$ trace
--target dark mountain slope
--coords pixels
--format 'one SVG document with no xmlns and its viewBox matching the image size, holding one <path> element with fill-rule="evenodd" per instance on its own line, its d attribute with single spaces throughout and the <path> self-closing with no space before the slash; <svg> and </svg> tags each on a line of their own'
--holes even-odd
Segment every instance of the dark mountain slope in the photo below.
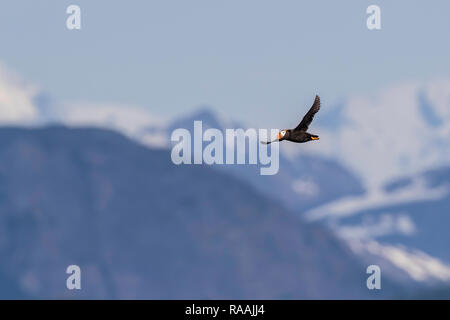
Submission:
<svg viewBox="0 0 450 320">
<path fill-rule="evenodd" d="M 275 203 L 262 196 L 246 184 L 210 168 L 201 166 L 174 166 L 169 153 L 145 148 L 114 132 L 96 129 L 68 129 L 61 126 L 39 129 L 0 128 L 0 267 L 2 277 L 31 297 L 46 298 L 200 298 L 365 298 L 369 292 L 365 287 L 365 269 L 337 239 L 320 227 L 304 224 Z M 71 264 L 80 265 L 82 272 L 82 291 L 66 290 L 66 267 Z"/>
</svg>

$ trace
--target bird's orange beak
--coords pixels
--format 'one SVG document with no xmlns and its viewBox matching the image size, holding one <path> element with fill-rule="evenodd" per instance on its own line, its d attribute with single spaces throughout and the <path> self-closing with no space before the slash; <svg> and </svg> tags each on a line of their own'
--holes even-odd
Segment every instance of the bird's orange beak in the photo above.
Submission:
<svg viewBox="0 0 450 320">
<path fill-rule="evenodd" d="M 311 137 L 312 140 L 319 140 L 319 137 Z"/>
<path fill-rule="evenodd" d="M 281 135 L 279 132 L 276 137 L 279 141 L 281 139 Z"/>
</svg>

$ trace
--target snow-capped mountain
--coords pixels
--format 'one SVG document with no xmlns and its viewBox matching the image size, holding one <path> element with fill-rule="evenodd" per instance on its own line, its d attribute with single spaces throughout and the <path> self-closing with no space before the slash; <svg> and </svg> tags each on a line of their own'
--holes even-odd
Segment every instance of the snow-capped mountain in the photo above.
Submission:
<svg viewBox="0 0 450 320">
<path fill-rule="evenodd" d="M 316 121 L 320 127 L 322 148 L 315 148 L 316 152 L 329 155 L 353 169 L 364 182 L 366 193 L 358 196 L 345 197 L 323 204 L 305 212 L 306 219 L 327 224 L 350 243 L 361 256 L 376 261 L 395 274 L 402 269 L 410 278 L 423 283 L 438 281 L 450 281 L 450 262 L 448 252 L 450 238 L 446 237 L 445 223 L 450 217 L 449 195 L 450 177 L 447 172 L 450 161 L 450 82 L 447 78 L 423 83 L 409 83 L 390 87 L 372 96 L 350 97 L 344 102 L 323 113 Z"/>
<path fill-rule="evenodd" d="M 21 77 L 7 69 L 4 65 L 0 64 L 0 125 L 13 125 L 17 124 L 22 125 L 29 125 L 39 121 L 40 112 L 36 105 L 36 98 L 39 94 L 39 89 L 35 86 L 23 80 Z"/>
<path fill-rule="evenodd" d="M 322 109 L 312 125 L 321 138 L 319 143 L 301 145 L 281 144 L 280 172 L 274 176 L 260 176 L 258 166 L 214 166 L 216 168 L 248 182 L 266 196 L 277 200 L 294 212 L 310 220 L 328 225 L 351 244 L 355 251 L 369 262 L 377 261 L 396 275 L 406 272 L 406 277 L 419 281 L 450 281 L 450 259 L 447 248 L 450 243 L 445 228 L 449 210 L 450 179 L 447 172 L 450 161 L 450 79 L 436 79 L 431 81 L 411 82 L 390 86 L 375 94 L 350 96 L 334 105 L 322 99 Z M 202 120 L 205 128 L 245 128 L 249 127 L 218 115 L 206 106 L 175 119 L 161 119 L 140 107 L 114 104 L 70 103 L 58 103 L 42 90 L 24 81 L 4 68 L 0 68 L 0 125 L 41 125 L 50 122 L 59 122 L 71 127 L 96 127 L 114 129 L 152 148 L 170 148 L 170 133 L 179 127 L 191 130 L 194 120 Z"/>
<path fill-rule="evenodd" d="M 314 148 L 315 152 L 321 152 L 339 160 L 354 170 L 362 177 L 368 189 L 376 189 L 391 179 L 408 174 L 413 174 L 434 167 L 450 164 L 450 79 L 440 79 L 421 83 L 413 82 L 390 86 L 375 94 L 368 96 L 351 96 L 344 102 L 331 107 L 325 102 L 317 121 L 318 130 L 321 134 L 321 148 Z"/>
<path fill-rule="evenodd" d="M 305 215 L 309 220 L 320 221 L 329 225 L 335 232 L 350 243 L 357 253 L 366 258 L 370 256 L 371 260 L 386 266 L 387 270 L 398 268 L 404 270 L 412 279 L 424 283 L 433 283 L 437 281 L 450 282 L 450 236 L 447 230 L 450 222 L 450 166 L 445 166 L 438 169 L 428 170 L 418 174 L 396 179 L 384 185 L 380 192 L 359 197 L 350 197 L 331 202 L 308 211 Z"/>
<path fill-rule="evenodd" d="M 60 114 L 60 121 L 65 124 L 72 127 L 87 127 L 85 126 L 111 129 L 120 132 L 133 139 L 152 147 L 167 147 L 167 124 L 164 119 L 154 115 L 142 108 L 134 106 L 113 104 L 95 104 L 78 102 L 74 103 L 66 104 Z"/>
</svg>

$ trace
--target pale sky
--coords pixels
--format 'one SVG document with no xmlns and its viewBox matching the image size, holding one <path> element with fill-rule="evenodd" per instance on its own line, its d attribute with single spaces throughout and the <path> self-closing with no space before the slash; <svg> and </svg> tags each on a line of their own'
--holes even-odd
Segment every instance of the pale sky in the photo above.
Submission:
<svg viewBox="0 0 450 320">
<path fill-rule="evenodd" d="M 402 81 L 422 80 L 438 76 L 450 76 L 449 1 L 367 1 L 363 0 L 341 1 L 279 1 L 245 0 L 213 1 L 209 0 L 171 1 L 42 0 L 38 1 L 14 0 L 0 3 L 0 61 L 25 79 L 43 88 L 59 101 L 88 101 L 92 103 L 116 103 L 143 107 L 160 116 L 172 117 L 189 112 L 199 105 L 209 105 L 223 113 L 256 126 L 285 127 L 287 122 L 291 124 L 293 115 L 300 116 L 311 103 L 316 93 L 320 94 L 323 106 L 335 103 L 354 93 L 369 93 Z M 81 30 L 70 31 L 66 27 L 66 9 L 71 3 L 81 6 Z M 381 7 L 381 30 L 369 31 L 366 26 L 366 7 L 375 3 Z"/>
</svg>

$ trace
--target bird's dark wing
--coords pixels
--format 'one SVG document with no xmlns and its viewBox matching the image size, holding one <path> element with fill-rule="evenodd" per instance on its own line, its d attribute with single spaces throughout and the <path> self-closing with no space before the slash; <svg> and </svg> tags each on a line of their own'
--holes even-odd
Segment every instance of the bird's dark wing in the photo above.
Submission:
<svg viewBox="0 0 450 320">
<path fill-rule="evenodd" d="M 295 131 L 306 131 L 308 128 L 313 119 L 315 114 L 319 111 L 320 107 L 320 100 L 319 96 L 316 95 L 315 100 L 312 106 L 308 112 L 305 115 L 302 120 L 299 124 L 294 130 Z"/>
</svg>

